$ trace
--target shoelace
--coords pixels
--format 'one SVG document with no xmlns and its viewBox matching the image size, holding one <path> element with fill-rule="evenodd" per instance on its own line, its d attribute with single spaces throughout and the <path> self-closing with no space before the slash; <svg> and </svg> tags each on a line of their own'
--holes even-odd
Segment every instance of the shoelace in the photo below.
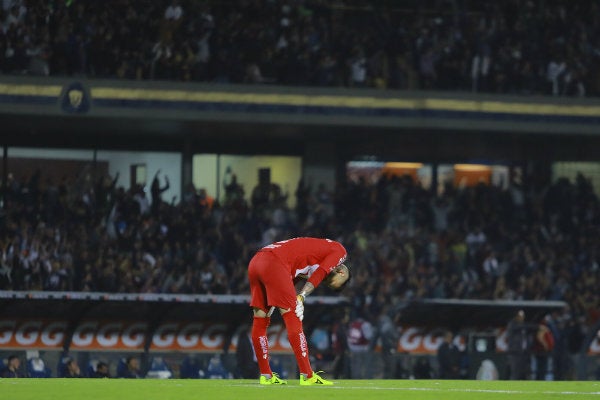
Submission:
<svg viewBox="0 0 600 400">
<path fill-rule="evenodd" d="M 278 373 L 274 372 L 272 372 L 272 378 L 275 378 L 275 380 L 279 380 L 279 376 Z"/>
<path fill-rule="evenodd" d="M 322 381 L 320 376 L 318 375 L 325 372 L 321 370 L 320 371 L 314 372 L 313 371 L 313 375 L 315 375 L 317 379 L 316 378 L 316 383 L 323 384 L 323 381 Z"/>
</svg>

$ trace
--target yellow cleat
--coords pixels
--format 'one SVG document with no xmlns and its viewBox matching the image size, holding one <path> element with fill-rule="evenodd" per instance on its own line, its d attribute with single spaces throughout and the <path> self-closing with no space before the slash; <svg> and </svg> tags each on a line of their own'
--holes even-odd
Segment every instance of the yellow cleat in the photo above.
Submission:
<svg viewBox="0 0 600 400">
<path fill-rule="evenodd" d="M 319 376 L 317 373 L 313 372 L 312 376 L 310 378 L 306 378 L 304 375 L 300 375 L 300 385 L 333 385 L 333 382 L 327 380 Z"/>
<path fill-rule="evenodd" d="M 261 374 L 259 382 L 262 385 L 283 385 L 287 384 L 287 381 L 280 378 L 278 376 L 276 373 L 273 373 L 271 377 L 272 378 L 267 378 Z"/>
</svg>

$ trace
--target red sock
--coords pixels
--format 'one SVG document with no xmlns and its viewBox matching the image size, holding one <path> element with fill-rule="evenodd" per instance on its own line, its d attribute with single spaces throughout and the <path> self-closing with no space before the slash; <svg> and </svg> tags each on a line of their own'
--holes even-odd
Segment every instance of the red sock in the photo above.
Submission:
<svg viewBox="0 0 600 400">
<path fill-rule="evenodd" d="M 262 375 L 273 375 L 269 364 L 268 346 L 269 348 L 267 333 L 267 328 L 270 323 L 270 318 L 266 317 L 264 318 L 255 316 L 253 319 L 253 324 L 251 334 L 252 342 L 255 352 L 261 376 Z"/>
<path fill-rule="evenodd" d="M 302 328 L 302 323 L 295 314 L 293 310 L 283 314 L 283 319 L 285 323 L 290 344 L 294 352 L 301 375 L 304 374 L 308 377 L 312 377 L 312 369 L 310 364 L 307 340 Z"/>
</svg>

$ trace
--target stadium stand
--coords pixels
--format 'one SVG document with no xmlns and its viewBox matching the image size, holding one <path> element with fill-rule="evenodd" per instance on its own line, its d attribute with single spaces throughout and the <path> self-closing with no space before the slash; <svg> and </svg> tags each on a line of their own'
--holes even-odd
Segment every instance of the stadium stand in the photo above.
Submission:
<svg viewBox="0 0 600 400">
<path fill-rule="evenodd" d="M 599 14 L 598 5 L 595 1 L 524 1 L 482 2 L 467 0 L 404 2 L 347 0 L 340 2 L 317 0 L 292 2 L 231 0 L 198 2 L 183 0 L 174 5 L 169 1 L 136 1 L 100 2 L 80 0 L 52 3 L 36 0 L 4 1 L 0 14 L 0 67 L 3 73 L 108 78 L 249 83 L 273 83 L 289 85 L 340 86 L 410 89 L 464 90 L 481 92 L 583 96 L 598 94 L 598 72 L 594 66 L 598 60 L 598 21 L 590 16 Z"/>
<path fill-rule="evenodd" d="M 425 298 L 564 300 L 571 305 L 570 313 L 594 322 L 598 317 L 598 283 L 595 277 L 599 211 L 597 198 L 590 183 L 581 175 L 575 184 L 564 179 L 545 187 L 533 182 L 524 187 L 513 186 L 509 189 L 480 185 L 460 190 L 449 186 L 440 200 L 408 178 L 383 178 L 374 185 L 350 181 L 344 190 L 331 195 L 336 211 L 327 215 L 313 192 L 297 208 L 310 211 L 302 218 L 278 201 L 261 208 L 259 213 L 241 200 L 206 208 L 193 196 L 176 205 L 161 203 L 158 214 L 141 213 L 138 201 L 143 192 L 116 188 L 105 194 L 100 186 L 84 188 L 62 184 L 41 184 L 39 175 L 22 182 L 13 179 L 7 198 L 6 223 L 1 236 L 4 275 L 0 281 L 0 288 L 16 290 L 65 290 L 118 292 L 238 294 L 248 292 L 245 272 L 248 256 L 263 244 L 265 232 L 275 233 L 277 238 L 302 235 L 338 237 L 347 247 L 357 271 L 356 282 L 352 287 L 356 305 L 362 314 L 372 314 L 393 294 L 400 299 Z M 283 212 L 283 222 L 278 216 L 277 227 L 273 227 L 272 216 L 275 209 Z"/>
<path fill-rule="evenodd" d="M 84 291 L 142 293 L 247 294 L 246 265 L 253 252 L 270 241 L 295 236 L 327 236 L 346 245 L 355 274 L 349 291 L 353 316 L 372 316 L 374 321 L 386 305 L 413 299 L 564 300 L 570 307 L 549 317 L 564 349 L 574 353 L 581 349 L 581 332 L 598 326 L 600 319 L 599 243 L 600 203 L 590 182 L 580 175 L 574 182 L 563 179 L 553 183 L 533 174 L 505 189 L 496 186 L 448 187 L 439 196 L 406 177 L 382 177 L 378 182 L 347 181 L 331 193 L 325 188 L 304 189 L 295 209 L 288 209 L 284 197 L 269 198 L 263 203 L 247 202 L 235 193 L 222 204 L 205 202 L 193 187 L 180 203 L 151 202 L 142 188 L 116 188 L 109 177 L 99 177 L 95 183 L 69 177 L 59 183 L 48 180 L 41 173 L 9 178 L 0 228 L 0 290 Z M 4 0 L 0 9 L 0 70 L 1 74 L 316 86 L 368 87 L 384 89 L 426 89 L 533 95 L 597 96 L 599 92 L 598 59 L 599 5 L 594 1 L 552 2 L 526 1 L 483 2 L 464 0 L 406 2 L 402 9 L 389 2 L 303 0 L 298 2 L 250 1 L 133 1 L 103 2 L 79 0 L 55 3 L 38 0 Z M 116 376 L 134 376 L 122 361 Z M 180 376 L 200 377 L 196 364 Z M 64 376 L 65 365 L 61 362 L 56 375 Z"/>
<path fill-rule="evenodd" d="M 155 214 L 139 206 L 144 191 L 96 184 L 87 187 L 64 182 L 57 185 L 35 176 L 10 182 L 4 226 L 0 238 L 4 273 L 0 288 L 11 290 L 58 290 L 148 293 L 247 294 L 246 265 L 254 250 L 272 240 L 305 235 L 333 237 L 345 244 L 355 273 L 346 295 L 351 298 L 352 318 L 369 315 L 374 321 L 386 304 L 396 305 L 413 299 L 564 300 L 570 307 L 548 317 L 559 341 L 555 351 L 564 355 L 579 353 L 586 332 L 598 325 L 600 307 L 597 254 L 600 216 L 599 200 L 590 182 L 580 175 L 574 183 L 562 178 L 554 183 L 540 181 L 537 175 L 523 177 L 523 185 L 511 184 L 508 189 L 488 185 L 460 188 L 448 184 L 439 198 L 408 177 L 384 177 L 371 185 L 364 180 L 348 181 L 344 188 L 325 196 L 317 190 L 305 190 L 296 209 L 290 209 L 277 197 L 255 209 L 240 198 L 210 207 L 191 191 L 179 205 L 161 202 Z"/>
</svg>

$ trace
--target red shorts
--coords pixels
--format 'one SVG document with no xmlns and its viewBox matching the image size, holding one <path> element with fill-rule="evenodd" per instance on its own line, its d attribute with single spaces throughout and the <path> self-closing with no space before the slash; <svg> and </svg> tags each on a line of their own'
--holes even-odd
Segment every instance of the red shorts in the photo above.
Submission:
<svg viewBox="0 0 600 400">
<path fill-rule="evenodd" d="M 270 252 L 264 251 L 256 254 L 251 260 L 249 264 L 248 271 L 251 294 L 250 306 L 268 312 L 269 306 L 274 306 L 285 309 L 291 309 L 295 307 L 296 303 L 296 292 L 290 272 L 289 268 Z"/>
</svg>

